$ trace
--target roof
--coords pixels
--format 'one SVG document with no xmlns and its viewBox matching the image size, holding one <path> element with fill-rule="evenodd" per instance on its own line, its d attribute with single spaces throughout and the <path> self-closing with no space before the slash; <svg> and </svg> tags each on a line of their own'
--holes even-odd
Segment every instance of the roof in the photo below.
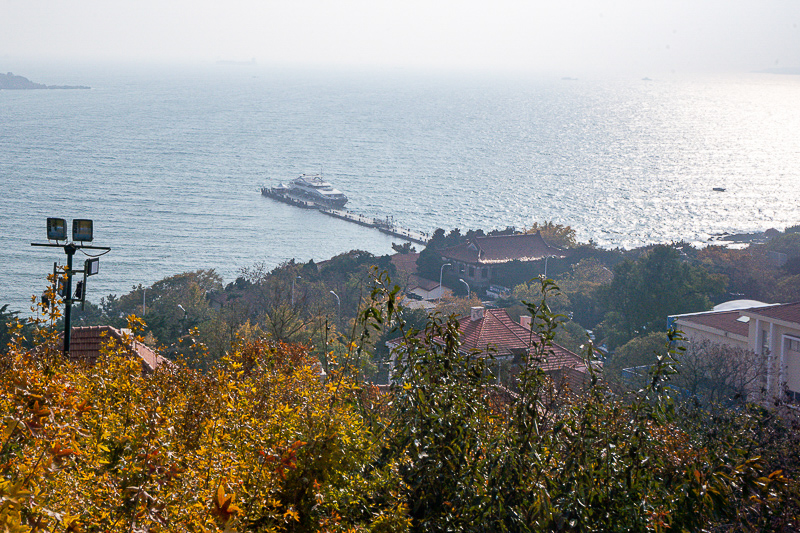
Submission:
<svg viewBox="0 0 800 533">
<path fill-rule="evenodd" d="M 763 317 L 788 323 L 792 323 L 800 326 L 800 302 L 796 302 L 785 304 L 777 304 L 769 306 L 756 308 L 743 311 L 743 314 L 754 317 Z"/>
<path fill-rule="evenodd" d="M 418 288 L 430 292 L 435 290 L 440 287 L 438 281 L 434 281 L 414 275 L 409 277 L 408 290 L 412 290 Z"/>
<path fill-rule="evenodd" d="M 417 266 L 416 262 L 420 254 L 413 252 L 404 254 L 397 253 L 392 255 L 390 259 L 395 266 L 398 272 L 413 274 L 417 272 Z"/>
<path fill-rule="evenodd" d="M 542 259 L 549 256 L 564 257 L 564 253 L 561 249 L 548 245 L 542 237 L 540 231 L 533 234 L 522 234 L 476 237 L 462 244 L 440 251 L 442 257 L 466 263 L 481 264 L 496 264 L 509 262 L 514 260 L 531 261 Z"/>
<path fill-rule="evenodd" d="M 748 337 L 749 331 L 749 324 L 738 320 L 741 316 L 740 310 L 732 310 L 730 311 L 724 311 L 678 315 L 674 318 L 684 322 L 714 328 L 732 334 Z"/>
<path fill-rule="evenodd" d="M 129 346 L 126 342 L 125 330 L 119 330 L 110 326 L 90 326 L 88 327 L 75 327 L 71 329 L 69 358 L 73 360 L 84 360 L 92 365 L 102 355 L 101 348 L 108 345 L 123 347 Z M 169 360 L 161 356 L 156 352 L 142 343 L 134 340 L 126 350 L 131 354 L 140 357 L 144 371 L 152 371 Z"/>
<path fill-rule="evenodd" d="M 470 316 L 459 317 L 459 332 L 461 336 L 462 350 L 472 351 L 491 352 L 499 357 L 522 355 L 534 352 L 533 343 L 541 341 L 539 335 L 511 319 L 505 309 L 484 309 L 482 318 L 473 321 Z M 576 367 L 583 364 L 582 358 L 557 344 L 553 344 L 545 360 L 541 362 L 541 368 L 545 371 L 551 371 Z"/>
</svg>

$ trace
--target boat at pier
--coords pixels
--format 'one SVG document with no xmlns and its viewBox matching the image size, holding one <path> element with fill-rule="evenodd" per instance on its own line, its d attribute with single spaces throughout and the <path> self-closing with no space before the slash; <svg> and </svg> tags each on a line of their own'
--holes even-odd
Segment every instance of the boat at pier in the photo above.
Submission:
<svg viewBox="0 0 800 533">
<path fill-rule="evenodd" d="M 336 189 L 319 174 L 302 174 L 301 176 L 291 181 L 288 186 L 281 184 L 271 188 L 265 187 L 261 188 L 262 195 L 302 207 L 313 208 L 330 208 L 335 209 L 343 207 L 348 201 L 347 195 Z"/>
</svg>

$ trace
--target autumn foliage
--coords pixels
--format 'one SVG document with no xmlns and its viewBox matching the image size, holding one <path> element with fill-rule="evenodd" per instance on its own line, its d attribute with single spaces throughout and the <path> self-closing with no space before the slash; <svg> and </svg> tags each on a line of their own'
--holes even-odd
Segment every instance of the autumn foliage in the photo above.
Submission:
<svg viewBox="0 0 800 533">
<path fill-rule="evenodd" d="M 224 358 L 202 373 L 177 362 L 144 375 L 138 362 L 110 347 L 95 366 L 84 366 L 64 360 L 45 335 L 32 351 L 12 343 L 0 364 L 0 529 L 11 532 L 148 531 L 704 531 L 792 530 L 797 527 L 796 441 L 785 422 L 758 408 L 712 414 L 675 401 L 667 387 L 676 354 L 666 353 L 653 369 L 650 384 L 631 399 L 613 396 L 591 365 L 585 391 L 557 389 L 536 363 L 547 355 L 558 317 L 549 312 L 546 296 L 555 288 L 543 282 L 541 299 L 527 304 L 543 337 L 510 390 L 495 387 L 489 359 L 460 352 L 456 322 L 433 316 L 424 332 L 406 331 L 391 288 L 378 285 L 361 315 L 361 326 L 340 353 L 328 352 L 325 368 L 305 345 L 278 343 L 265 338 L 235 341 Z M 374 330 L 391 324 L 406 338 L 405 355 L 395 385 L 382 391 L 360 379 L 359 362 Z"/>
</svg>

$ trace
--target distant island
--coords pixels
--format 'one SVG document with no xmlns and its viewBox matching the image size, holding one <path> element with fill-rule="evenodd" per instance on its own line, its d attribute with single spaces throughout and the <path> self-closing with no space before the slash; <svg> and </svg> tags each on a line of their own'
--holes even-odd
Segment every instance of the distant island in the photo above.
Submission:
<svg viewBox="0 0 800 533">
<path fill-rule="evenodd" d="M 10 72 L 4 74 L 0 73 L 0 90 L 21 90 L 44 89 L 89 89 L 92 87 L 84 86 L 54 85 L 46 85 L 33 82 L 22 76 L 15 75 Z"/>
</svg>

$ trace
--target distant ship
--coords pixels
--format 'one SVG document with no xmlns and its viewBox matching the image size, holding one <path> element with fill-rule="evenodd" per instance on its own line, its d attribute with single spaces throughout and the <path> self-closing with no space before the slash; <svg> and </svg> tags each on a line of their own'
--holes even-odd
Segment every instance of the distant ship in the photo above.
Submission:
<svg viewBox="0 0 800 533">
<path fill-rule="evenodd" d="M 303 174 L 292 181 L 288 186 L 280 184 L 276 187 L 269 188 L 265 187 L 261 189 L 262 195 L 302 207 L 313 208 L 341 208 L 347 203 L 348 199 L 342 192 L 334 188 L 331 184 L 324 180 L 320 174 Z"/>
</svg>

